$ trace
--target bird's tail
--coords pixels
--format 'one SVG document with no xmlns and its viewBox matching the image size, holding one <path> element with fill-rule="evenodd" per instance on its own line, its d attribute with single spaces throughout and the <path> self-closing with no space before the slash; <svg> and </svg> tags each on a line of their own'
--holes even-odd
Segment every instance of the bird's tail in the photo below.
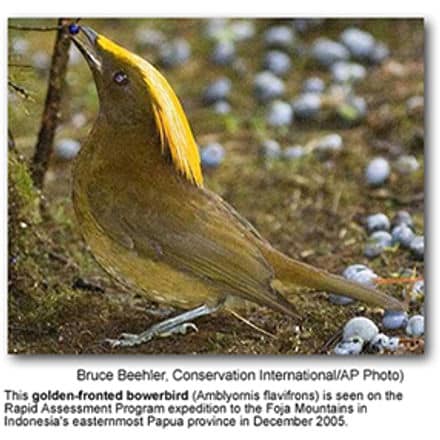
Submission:
<svg viewBox="0 0 440 440">
<path fill-rule="evenodd" d="M 273 266 L 276 279 L 286 285 L 292 284 L 325 291 L 350 297 L 387 310 L 405 310 L 404 304 L 392 297 L 373 288 L 349 281 L 337 276 L 290 258 L 273 248 L 265 247 L 261 250 L 269 263 Z"/>
</svg>

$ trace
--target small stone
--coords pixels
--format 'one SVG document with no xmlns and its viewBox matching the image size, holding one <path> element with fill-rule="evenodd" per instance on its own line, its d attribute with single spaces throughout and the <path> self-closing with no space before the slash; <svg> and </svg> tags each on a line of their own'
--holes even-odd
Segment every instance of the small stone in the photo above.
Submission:
<svg viewBox="0 0 440 440">
<path fill-rule="evenodd" d="M 274 140 L 270 139 L 269 139 L 267 140 L 266 140 L 262 143 L 260 148 L 260 152 L 263 158 L 268 159 L 279 159 L 281 155 L 281 148 L 278 142 Z"/>
<path fill-rule="evenodd" d="M 226 101 L 218 101 L 214 103 L 212 107 L 215 113 L 223 115 L 230 113 L 231 109 L 231 105 Z"/>
<path fill-rule="evenodd" d="M 162 45 L 160 49 L 159 59 L 161 63 L 164 67 L 171 68 L 183 65 L 190 59 L 191 55 L 191 47 L 187 40 L 180 38 L 175 39 Z"/>
<path fill-rule="evenodd" d="M 367 318 L 363 317 L 355 317 L 346 323 L 343 330 L 343 341 L 349 341 L 353 337 L 360 337 L 363 341 L 367 343 L 373 340 L 374 338 L 379 332 L 378 328 L 374 322 Z"/>
<path fill-rule="evenodd" d="M 368 258 L 374 258 L 380 255 L 387 247 L 391 247 L 392 243 L 392 236 L 388 232 L 384 231 L 376 231 L 369 237 L 366 245 L 364 251 L 364 255 Z"/>
<path fill-rule="evenodd" d="M 409 248 L 411 243 L 415 236 L 413 230 L 404 223 L 395 226 L 392 230 L 392 236 L 393 244 L 398 244 L 405 248 Z"/>
<path fill-rule="evenodd" d="M 264 71 L 257 74 L 254 79 L 254 92 L 256 97 L 259 102 L 265 103 L 269 101 L 277 98 L 284 94 L 285 88 L 283 81 L 271 72 L 267 71 Z"/>
<path fill-rule="evenodd" d="M 310 119 L 315 117 L 318 115 L 321 108 L 321 98 L 319 94 L 315 93 L 304 93 L 295 98 L 292 102 L 292 106 L 294 113 L 295 117 L 302 119 Z"/>
<path fill-rule="evenodd" d="M 414 337 L 419 337 L 423 335 L 424 335 L 424 317 L 421 315 L 414 315 L 409 319 L 406 327 L 406 331 L 407 335 Z"/>
<path fill-rule="evenodd" d="M 211 143 L 201 148 L 201 162 L 204 167 L 215 168 L 221 165 L 224 160 L 225 156 L 225 151 L 222 145 L 218 143 Z"/>
<path fill-rule="evenodd" d="M 347 28 L 340 36 L 340 40 L 348 49 L 353 57 L 359 59 L 363 59 L 365 60 L 370 58 L 376 46 L 376 42 L 373 36 L 369 33 L 361 30 L 357 28 Z"/>
<path fill-rule="evenodd" d="M 407 175 L 412 173 L 418 170 L 420 166 L 415 156 L 411 155 L 401 155 L 396 161 L 394 165 L 397 171 L 401 174 Z"/>
<path fill-rule="evenodd" d="M 383 327 L 388 330 L 393 330 L 401 328 L 406 326 L 408 321 L 408 316 L 406 312 L 400 311 L 393 311 L 385 311 L 382 320 Z"/>
<path fill-rule="evenodd" d="M 266 120 L 269 125 L 275 127 L 287 126 L 291 124 L 293 117 L 293 111 L 291 106 L 286 102 L 280 100 L 276 100 L 271 103 L 266 116 Z"/>
<path fill-rule="evenodd" d="M 360 337 L 356 336 L 348 340 L 339 342 L 335 347 L 333 351 L 334 355 L 359 355 L 362 351 L 364 345 L 364 341 Z"/>
<path fill-rule="evenodd" d="M 313 44 L 311 50 L 311 55 L 314 60 L 320 64 L 325 67 L 329 67 L 333 64 L 338 61 L 344 61 L 348 60 L 350 56 L 349 52 L 345 46 L 339 43 L 329 39 L 325 38 L 318 38 Z"/>
<path fill-rule="evenodd" d="M 393 218 L 391 223 L 393 227 L 394 226 L 404 224 L 411 228 L 413 228 L 413 221 L 411 216 L 408 212 L 404 210 L 399 210 Z"/>
<path fill-rule="evenodd" d="M 291 68 L 292 64 L 291 60 L 289 56 L 283 52 L 278 50 L 272 50 L 267 52 L 264 59 L 263 66 L 266 69 L 279 76 L 284 76 Z"/>
<path fill-rule="evenodd" d="M 229 78 L 225 77 L 221 77 L 210 84 L 208 86 L 205 90 L 203 94 L 203 101 L 207 104 L 212 104 L 218 101 L 227 100 L 231 92 L 232 84 Z"/>
<path fill-rule="evenodd" d="M 306 93 L 314 93 L 319 94 L 324 92 L 325 88 L 325 84 L 323 80 L 321 78 L 317 77 L 309 77 L 304 83 L 303 88 L 303 92 Z"/>
<path fill-rule="evenodd" d="M 371 161 L 368 165 L 365 172 L 366 182 L 367 180 L 368 185 L 375 186 L 379 186 L 385 183 L 385 181 L 389 178 L 390 172 L 390 167 L 389 163 L 385 158 L 381 157 L 377 157 Z"/>
<path fill-rule="evenodd" d="M 283 154 L 283 158 L 289 161 L 293 160 L 297 160 L 305 155 L 304 147 L 299 145 L 295 145 L 297 146 L 289 146 L 284 149 Z"/>
<path fill-rule="evenodd" d="M 424 236 L 415 236 L 411 242 L 409 248 L 415 258 L 419 260 L 424 260 Z"/>
<path fill-rule="evenodd" d="M 74 159 L 80 151 L 81 145 L 77 140 L 72 139 L 68 138 L 64 138 L 59 140 L 55 145 L 54 151 L 56 156 L 60 159 L 68 161 Z"/>
<path fill-rule="evenodd" d="M 275 47 L 285 49 L 291 48 L 294 44 L 295 40 L 295 36 L 294 31 L 290 27 L 281 25 L 270 27 L 264 34 L 264 42 L 267 47 Z"/>
<path fill-rule="evenodd" d="M 215 46 L 211 55 L 211 59 L 215 64 L 225 66 L 230 64 L 234 61 L 236 53 L 235 44 L 231 41 L 219 41 Z"/>
<path fill-rule="evenodd" d="M 331 66 L 331 70 L 332 76 L 334 81 L 340 83 L 347 83 L 345 82 L 353 83 L 358 82 L 362 80 L 366 77 L 366 71 L 365 67 L 359 64 L 350 62 L 341 61 L 335 63 Z"/>
<path fill-rule="evenodd" d="M 390 228 L 390 222 L 388 218 L 385 214 L 381 213 L 377 213 L 369 216 L 366 219 L 366 228 L 369 233 L 382 230 L 383 231 L 388 231 Z"/>
</svg>

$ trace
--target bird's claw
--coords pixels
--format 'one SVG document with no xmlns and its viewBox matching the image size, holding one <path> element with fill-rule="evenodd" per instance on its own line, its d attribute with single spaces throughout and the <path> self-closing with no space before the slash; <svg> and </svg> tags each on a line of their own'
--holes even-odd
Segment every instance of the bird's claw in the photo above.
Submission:
<svg viewBox="0 0 440 440">
<path fill-rule="evenodd" d="M 111 346 L 111 348 L 126 347 L 131 347 L 139 345 L 148 342 L 154 338 L 159 337 L 167 337 L 172 335 L 177 334 L 185 335 L 189 330 L 193 330 L 194 332 L 198 332 L 198 329 L 196 325 L 192 323 L 184 323 L 163 331 L 157 331 L 156 329 L 152 328 L 140 334 L 124 333 L 121 334 L 118 339 L 105 339 L 105 342 Z"/>
</svg>

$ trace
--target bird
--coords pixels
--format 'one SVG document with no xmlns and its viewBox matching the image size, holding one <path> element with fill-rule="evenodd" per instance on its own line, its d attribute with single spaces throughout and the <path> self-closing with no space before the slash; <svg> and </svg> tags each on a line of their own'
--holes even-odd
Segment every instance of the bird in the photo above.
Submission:
<svg viewBox="0 0 440 440">
<path fill-rule="evenodd" d="M 198 147 L 180 100 L 163 74 L 149 62 L 89 27 L 76 24 L 69 29 L 71 38 L 88 63 L 97 89 L 99 108 L 94 124 L 74 163 L 72 191 L 73 206 L 82 236 L 97 261 L 108 274 L 120 284 L 153 302 L 180 310 L 179 314 L 163 320 L 139 334 L 123 333 L 116 338 L 106 340 L 114 347 L 133 347 L 163 336 L 182 334 L 196 328 L 193 320 L 225 308 L 237 310 L 250 303 L 268 307 L 295 320 L 300 319 L 292 302 L 282 292 L 284 286 L 296 286 L 348 296 L 388 310 L 404 310 L 404 305 L 400 301 L 374 288 L 352 282 L 290 257 L 275 249 L 253 226 L 222 198 L 204 185 Z"/>
</svg>

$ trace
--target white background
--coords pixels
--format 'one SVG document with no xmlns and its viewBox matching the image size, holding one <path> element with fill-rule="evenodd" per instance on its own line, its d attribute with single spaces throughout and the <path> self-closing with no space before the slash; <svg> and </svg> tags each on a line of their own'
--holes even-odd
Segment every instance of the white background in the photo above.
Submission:
<svg viewBox="0 0 440 440">
<path fill-rule="evenodd" d="M 439 225 L 436 191 L 440 191 L 438 128 L 437 106 L 439 99 L 436 81 L 439 77 L 438 61 L 440 16 L 434 2 L 419 0 L 415 2 L 389 1 L 310 1 L 256 1 L 248 2 L 233 0 L 209 1 L 140 1 L 123 0 L 118 2 L 74 0 L 67 2 L 41 0 L 30 2 L 16 0 L 2 2 L 1 43 L 1 66 L 2 84 L 1 127 L 3 151 L 0 158 L 1 167 L 0 196 L 2 222 L 0 224 L 1 254 L 0 275 L 3 297 L 1 313 L 1 355 L 0 392 L 8 388 L 33 388 L 41 390 L 60 387 L 76 389 L 75 368 L 116 369 L 121 367 L 137 369 L 186 367 L 191 368 L 271 368 L 292 369 L 315 368 L 326 369 L 341 367 L 403 368 L 406 376 L 404 403 L 374 405 L 368 417 L 353 419 L 350 428 L 333 430 L 326 429 L 304 430 L 272 428 L 237 431 L 213 429 L 202 431 L 169 430 L 164 431 L 132 430 L 125 432 L 121 429 L 70 431 L 46 430 L 14 431 L 0 427 L 3 439 L 29 438 L 36 439 L 70 439 L 99 437 L 118 438 L 125 434 L 133 438 L 171 438 L 176 437 L 198 439 L 207 436 L 214 439 L 226 436 L 272 434 L 278 438 L 292 438 L 296 435 L 303 439 L 333 438 L 344 439 L 384 438 L 411 439 L 418 437 L 435 438 L 438 434 L 440 376 L 439 347 L 438 272 L 434 268 L 439 244 L 435 224 Z M 7 231 L 6 112 L 6 80 L 7 16 L 85 16 L 89 15 L 138 16 L 260 16 L 364 16 L 377 17 L 384 16 L 399 17 L 424 16 L 426 20 L 426 178 L 427 203 L 425 240 L 428 253 L 426 258 L 428 299 L 427 305 L 428 321 L 427 353 L 424 357 L 402 358 L 353 358 L 235 357 L 186 358 L 182 357 L 63 357 L 49 356 L 29 357 L 7 356 L 7 300 Z M 356 389 L 382 389 L 381 385 L 367 384 Z M 279 389 L 288 388 L 280 384 Z"/>
</svg>

